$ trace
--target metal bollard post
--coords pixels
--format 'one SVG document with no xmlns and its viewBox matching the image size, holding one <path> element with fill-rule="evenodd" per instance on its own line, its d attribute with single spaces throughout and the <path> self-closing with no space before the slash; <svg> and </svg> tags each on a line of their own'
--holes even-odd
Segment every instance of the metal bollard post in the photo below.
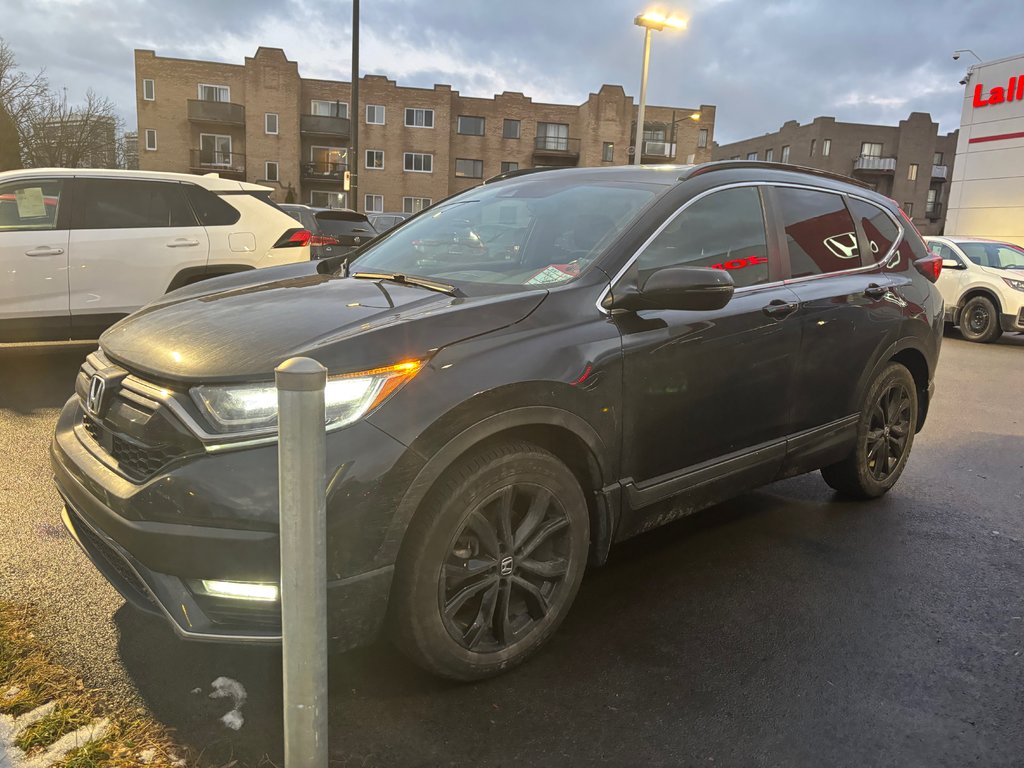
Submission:
<svg viewBox="0 0 1024 768">
<path fill-rule="evenodd" d="M 313 359 L 298 357 L 282 363 L 275 371 L 279 413 L 279 476 L 282 640 L 285 768 L 326 768 L 328 762 L 327 723 L 326 570 L 326 530 L 325 403 L 326 369 Z"/>
</svg>

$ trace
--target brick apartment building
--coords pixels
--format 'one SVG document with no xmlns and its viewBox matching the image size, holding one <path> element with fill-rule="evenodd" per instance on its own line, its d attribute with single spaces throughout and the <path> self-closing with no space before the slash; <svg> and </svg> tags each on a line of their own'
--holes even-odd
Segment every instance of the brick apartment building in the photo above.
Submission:
<svg viewBox="0 0 1024 768">
<path fill-rule="evenodd" d="M 938 126 L 927 113 L 913 112 L 897 126 L 888 126 L 837 122 L 834 117 L 817 117 L 810 124 L 801 125 L 796 121 L 788 121 L 776 132 L 759 137 L 714 147 L 713 160 L 743 159 L 786 162 L 852 176 L 899 202 L 922 234 L 940 234 L 943 230 L 946 204 L 958 137 L 958 131 L 938 136 Z"/>
<path fill-rule="evenodd" d="M 274 198 L 333 208 L 356 203 L 360 211 L 416 210 L 506 170 L 539 166 L 595 166 L 628 164 L 635 131 L 635 106 L 620 85 L 604 85 L 579 106 L 539 103 L 519 92 L 505 92 L 491 99 L 463 97 L 448 84 L 425 88 L 402 87 L 382 75 L 368 75 L 360 78 L 360 116 L 350 115 L 350 83 L 300 77 L 297 63 L 287 59 L 282 49 L 261 47 L 241 65 L 160 57 L 150 50 L 135 50 L 140 169 L 200 173 L 210 172 L 274 187 Z M 647 106 L 642 161 L 650 163 L 682 163 L 710 161 L 716 107 L 678 108 Z M 343 187 L 344 170 L 350 170 L 351 118 L 359 119 L 358 201 L 349 201 Z"/>
</svg>

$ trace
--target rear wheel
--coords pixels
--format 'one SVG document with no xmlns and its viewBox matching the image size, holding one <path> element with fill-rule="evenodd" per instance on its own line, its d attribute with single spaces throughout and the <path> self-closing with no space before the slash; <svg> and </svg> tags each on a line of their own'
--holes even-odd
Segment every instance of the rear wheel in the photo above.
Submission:
<svg viewBox="0 0 1024 768">
<path fill-rule="evenodd" d="M 389 616 L 393 640 L 411 659 L 429 671 L 448 678 L 467 681 L 489 677 L 524 661 L 552 635 L 567 613 L 582 580 L 589 543 L 589 522 L 585 497 L 573 473 L 553 455 L 530 443 L 512 441 L 486 448 L 452 468 L 423 504 L 410 526 L 396 570 Z"/>
<path fill-rule="evenodd" d="M 986 343 L 996 340 L 1002 333 L 997 309 L 991 300 L 984 296 L 976 296 L 967 302 L 961 313 L 959 325 L 964 338 L 972 342 Z"/>
<path fill-rule="evenodd" d="M 827 484 L 837 491 L 855 498 L 865 499 L 876 498 L 884 494 L 896 483 L 904 468 L 910 453 L 917 425 L 918 405 L 916 385 L 908 369 L 899 363 L 891 363 L 881 373 L 870 387 L 858 425 L 856 445 L 850 455 L 838 463 L 822 468 L 821 473 Z"/>
</svg>

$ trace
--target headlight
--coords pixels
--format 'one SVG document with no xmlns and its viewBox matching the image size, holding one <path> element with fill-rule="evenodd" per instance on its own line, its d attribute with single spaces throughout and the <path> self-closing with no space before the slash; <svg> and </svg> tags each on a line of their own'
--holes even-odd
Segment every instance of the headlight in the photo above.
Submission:
<svg viewBox="0 0 1024 768">
<path fill-rule="evenodd" d="M 277 427 L 277 390 L 272 383 L 235 385 L 202 385 L 192 388 L 191 395 L 219 432 L 229 433 L 248 432 L 271 432 Z M 325 405 L 327 428 L 339 428 L 357 420 L 382 402 L 421 370 L 424 361 L 409 361 L 394 365 L 360 372 L 329 376 L 325 390 Z"/>
<path fill-rule="evenodd" d="M 1017 280 L 1003 277 L 1004 282 L 1006 282 L 1010 287 L 1020 291 L 1024 291 L 1024 280 Z"/>
</svg>

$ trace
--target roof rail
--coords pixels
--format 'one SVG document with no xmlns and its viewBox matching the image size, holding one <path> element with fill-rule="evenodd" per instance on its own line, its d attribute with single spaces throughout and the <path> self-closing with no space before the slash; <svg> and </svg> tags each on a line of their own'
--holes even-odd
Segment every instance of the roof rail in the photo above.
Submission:
<svg viewBox="0 0 1024 768">
<path fill-rule="evenodd" d="M 563 170 L 567 167 L 572 166 L 544 166 L 540 167 L 524 168 L 505 172 L 489 178 L 481 183 L 486 184 L 544 171 L 555 170 Z"/>
<path fill-rule="evenodd" d="M 683 180 L 714 171 L 737 169 L 762 168 L 803 173 L 843 182 L 871 190 L 870 185 L 849 176 L 819 169 L 786 163 L 766 161 L 748 160 L 726 160 L 704 163 L 696 166 L 688 172 L 679 177 Z"/>
</svg>

